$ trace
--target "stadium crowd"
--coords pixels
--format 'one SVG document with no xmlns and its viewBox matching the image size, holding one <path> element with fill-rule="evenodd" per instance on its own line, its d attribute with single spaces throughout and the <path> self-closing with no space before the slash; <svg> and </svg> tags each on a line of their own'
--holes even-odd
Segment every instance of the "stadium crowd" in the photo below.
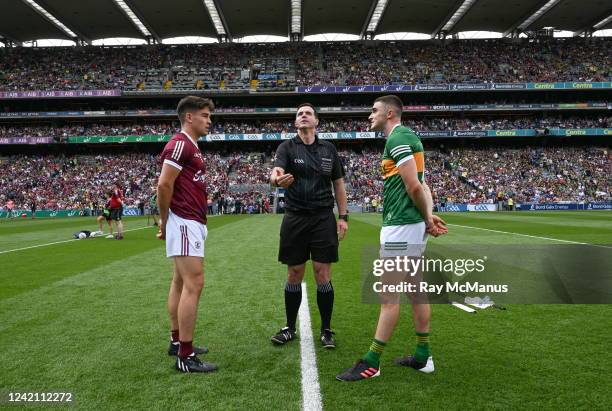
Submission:
<svg viewBox="0 0 612 411">
<path fill-rule="evenodd" d="M 458 202 L 465 203 L 489 202 L 511 198 L 515 201 L 522 202 L 592 201 L 610 200 L 612 191 L 612 181 L 609 174 L 612 169 L 612 155 L 608 150 L 592 147 L 587 149 L 566 147 L 562 149 L 556 148 L 514 150 L 501 150 L 494 148 L 471 150 L 451 151 L 446 161 L 448 166 L 459 179 L 470 188 L 462 193 L 457 192 L 451 193 L 451 197 L 457 196 Z"/>
<path fill-rule="evenodd" d="M 13 198 L 17 207 L 29 209 L 32 201 L 36 201 L 38 208 L 58 209 L 69 208 L 84 208 L 104 205 L 113 184 L 120 183 L 126 194 L 126 206 L 136 206 L 138 200 L 145 200 L 144 196 L 150 195 L 156 183 L 156 171 L 150 165 L 155 160 L 154 156 L 143 154 L 131 154 L 112 157 L 103 155 L 93 156 L 14 156 L 0 164 L 0 185 L 2 189 L 0 196 L 3 200 Z"/>
<path fill-rule="evenodd" d="M 485 203 L 494 203 L 512 198 L 514 202 L 532 202 L 537 203 L 561 201 L 602 201 L 612 199 L 612 180 L 609 175 L 612 168 L 612 154 L 609 150 L 600 148 L 536 148 L 502 149 L 493 146 L 476 149 L 435 149 L 426 151 L 426 181 L 431 188 L 438 203 L 452 204 Z M 360 152 L 344 150 L 340 152 L 347 169 L 347 182 L 351 185 L 348 192 L 349 202 L 358 203 L 376 209 L 382 202 L 382 181 L 379 175 L 380 154 L 377 150 L 366 149 Z"/>
<path fill-rule="evenodd" d="M 437 117 L 405 118 L 403 123 L 416 131 L 462 130 L 495 130 L 561 128 L 612 128 L 612 116 L 587 117 L 569 116 L 539 116 L 493 117 L 468 118 L 452 117 Z M 94 136 L 142 135 L 171 135 L 180 130 L 180 123 L 171 121 L 154 121 L 140 122 L 131 121 L 111 123 L 74 123 L 62 126 L 44 125 L 34 126 L 30 124 L 26 126 L 0 126 L 0 137 L 20 137 L 24 136 L 45 137 Z M 292 120 L 223 120 L 213 122 L 211 133 L 217 134 L 248 133 L 294 133 L 295 129 Z M 369 131 L 369 123 L 363 118 L 340 118 L 330 119 L 322 118 L 317 131 L 322 132 L 354 131 L 358 132 Z"/>
<path fill-rule="evenodd" d="M 0 91 L 39 90 L 74 90 L 117 89 L 130 90 L 150 88 L 157 89 L 182 87 L 188 89 L 249 88 L 251 69 L 256 69 L 263 75 L 273 76 L 279 83 L 265 81 L 266 86 L 272 87 L 283 84 L 288 73 L 287 46 L 270 44 L 265 46 L 253 44 L 214 44 L 210 45 L 187 45 L 173 46 L 169 45 L 118 47 L 71 47 L 37 48 L 30 47 L 4 48 L 0 51 Z"/>
<path fill-rule="evenodd" d="M 283 89 L 288 87 L 323 84 L 329 85 L 500 82 L 609 81 L 611 76 L 612 41 L 608 38 L 568 38 L 532 40 L 488 40 L 364 42 L 244 44 L 169 45 L 114 47 L 0 48 L 0 91 L 103 89 L 141 90 L 148 89 L 216 89 L 251 88 L 255 79 L 259 88 Z"/>
<path fill-rule="evenodd" d="M 594 147 L 566 147 L 502 149 L 498 147 L 448 149 L 444 147 L 426 150 L 426 180 L 432 189 L 437 202 L 447 204 L 492 203 L 512 198 L 514 202 L 585 201 L 608 201 L 612 199 L 612 154 L 609 149 Z M 153 193 L 159 172 L 159 159 L 152 154 L 140 154 L 53 156 L 11 156 L 0 162 L 0 207 L 10 200 L 14 201 L 17 208 L 28 209 L 34 200 L 40 209 L 95 209 L 104 204 L 111 186 L 117 182 L 125 191 L 125 206 L 134 207 L 147 203 Z M 207 178 L 211 212 L 240 213 L 270 211 L 272 203 L 268 178 L 273 156 L 272 152 L 224 152 L 205 150 L 204 155 L 207 166 Z M 380 174 L 380 150 L 365 146 L 338 150 L 345 168 L 349 203 L 376 210 L 382 201 L 382 180 Z"/>
<path fill-rule="evenodd" d="M 343 85 L 376 84 L 457 83 L 522 82 L 587 81 L 608 81 L 612 73 L 610 69 L 611 43 L 607 38 L 589 43 L 568 39 L 551 40 L 510 42 L 503 40 L 485 40 L 455 41 L 446 43 L 415 41 L 383 43 L 329 43 L 320 45 L 321 51 L 314 55 L 325 56 L 321 59 L 309 58 L 309 64 L 298 66 L 298 78 L 302 85 L 328 84 Z"/>
</svg>

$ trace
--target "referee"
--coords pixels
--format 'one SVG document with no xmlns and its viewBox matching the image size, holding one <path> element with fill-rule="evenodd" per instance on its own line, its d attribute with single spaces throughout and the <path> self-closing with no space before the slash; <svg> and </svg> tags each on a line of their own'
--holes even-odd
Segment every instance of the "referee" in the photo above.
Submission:
<svg viewBox="0 0 612 411">
<path fill-rule="evenodd" d="M 285 141 L 278 147 L 270 181 L 273 185 L 285 188 L 286 210 L 280 230 L 279 261 L 287 265 L 288 271 L 284 292 L 287 325 L 270 338 L 273 343 L 282 345 L 296 338 L 296 320 L 302 297 L 302 282 L 305 271 L 305 263 L 311 258 L 317 287 L 317 302 L 321 319 L 320 340 L 324 348 L 335 348 L 336 345 L 330 323 L 333 309 L 334 293 L 331 281 L 331 263 L 338 261 L 338 240 L 343 238 L 348 228 L 348 217 L 346 193 L 344 185 L 344 170 L 333 144 L 319 139 L 315 132 L 319 122 L 315 107 L 308 103 L 303 103 L 298 107 L 295 119 L 297 134 L 293 139 Z M 333 214 L 334 200 L 332 185 L 339 213 L 338 222 Z"/>
</svg>

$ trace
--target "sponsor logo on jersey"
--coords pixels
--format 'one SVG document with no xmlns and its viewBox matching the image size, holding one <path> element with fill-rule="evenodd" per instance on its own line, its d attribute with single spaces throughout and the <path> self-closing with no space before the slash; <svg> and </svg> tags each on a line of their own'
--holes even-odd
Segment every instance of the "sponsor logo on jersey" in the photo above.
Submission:
<svg viewBox="0 0 612 411">
<path fill-rule="evenodd" d="M 198 170 L 196 174 L 194 175 L 193 180 L 195 182 L 199 182 L 197 181 L 204 183 L 205 179 L 205 176 L 202 170 Z"/>
</svg>

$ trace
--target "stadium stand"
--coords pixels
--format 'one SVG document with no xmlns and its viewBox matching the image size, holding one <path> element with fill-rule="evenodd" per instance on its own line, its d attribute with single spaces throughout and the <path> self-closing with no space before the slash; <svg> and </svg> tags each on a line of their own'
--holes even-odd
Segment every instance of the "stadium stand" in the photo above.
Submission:
<svg viewBox="0 0 612 411">
<path fill-rule="evenodd" d="M 601 147 L 516 147 L 511 149 L 493 146 L 477 148 L 428 149 L 426 177 L 439 202 L 450 204 L 492 203 L 512 198 L 516 201 L 539 203 L 558 201 L 612 201 L 612 182 L 610 178 L 611 150 Z M 0 205 L 12 198 L 18 207 L 27 208 L 33 198 L 46 208 L 98 209 L 111 185 L 118 181 L 126 190 L 126 206 L 134 206 L 148 201 L 159 174 L 159 160 L 154 154 L 136 153 L 132 154 L 54 156 L 48 155 L 7 157 L 0 165 Z M 249 206 L 258 212 L 263 208 L 262 203 L 269 200 L 271 190 L 267 183 L 273 153 L 244 151 L 230 152 L 206 150 L 205 158 L 208 169 L 208 189 L 215 204 L 220 200 L 229 204 L 226 208 L 227 212 L 247 212 Z M 339 153 L 346 170 L 349 202 L 365 209 L 379 205 L 381 201 L 382 184 L 379 168 L 379 150 L 362 145 L 352 148 L 343 148 Z"/>
<path fill-rule="evenodd" d="M 442 130 L 499 130 L 553 128 L 612 128 L 612 116 L 523 116 L 490 118 L 490 117 L 479 118 L 425 117 L 418 119 L 409 118 L 404 120 L 405 125 L 417 131 Z M 44 137 L 147 135 L 171 135 L 180 130 L 178 121 L 132 121 L 110 123 L 83 122 L 60 126 L 49 125 L 43 126 L 24 125 L 0 126 L 0 137 L 10 137 L 33 136 Z M 211 133 L 294 133 L 295 129 L 292 120 L 228 120 L 215 121 Z M 356 131 L 361 132 L 369 131 L 369 125 L 365 117 L 351 118 L 321 119 L 318 132 Z"/>
<path fill-rule="evenodd" d="M 519 41 L 493 40 L 454 41 L 439 43 L 417 41 L 383 42 L 304 43 L 297 46 L 291 43 L 267 44 L 213 44 L 201 45 L 63 48 L 0 48 L 0 91 L 43 90 L 86 90 L 119 89 L 127 91 L 144 90 L 234 90 L 254 88 L 261 90 L 287 90 L 296 86 L 329 85 L 456 83 L 586 81 L 610 81 L 611 75 L 612 42 L 607 38 L 585 40 L 584 39 L 524 39 Z"/>
</svg>

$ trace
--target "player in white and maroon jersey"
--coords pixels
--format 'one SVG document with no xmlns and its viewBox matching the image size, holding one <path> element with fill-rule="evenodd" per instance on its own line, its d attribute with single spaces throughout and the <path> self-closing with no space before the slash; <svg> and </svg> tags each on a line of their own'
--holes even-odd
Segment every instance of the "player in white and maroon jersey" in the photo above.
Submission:
<svg viewBox="0 0 612 411">
<path fill-rule="evenodd" d="M 211 123 L 211 115 L 214 108 L 212 101 L 201 97 L 187 96 L 179 102 L 177 110 L 181 125 L 181 131 L 173 136 L 166 145 L 161 155 L 162 169 L 157 188 L 157 199 L 160 216 L 160 227 L 158 238 L 166 241 L 166 255 L 174 259 L 174 273 L 168 297 L 168 308 L 171 324 L 171 341 L 168 354 L 177 356 L 176 369 L 182 372 L 208 372 L 217 370 L 216 364 L 201 361 L 196 355 L 207 353 L 208 349 L 193 347 L 193 335 L 196 321 L 198 304 L 204 281 L 203 261 L 204 257 L 204 246 L 207 235 L 206 219 L 207 197 L 205 178 L 205 163 L 197 143 L 198 139 L 208 133 Z"/>
</svg>

